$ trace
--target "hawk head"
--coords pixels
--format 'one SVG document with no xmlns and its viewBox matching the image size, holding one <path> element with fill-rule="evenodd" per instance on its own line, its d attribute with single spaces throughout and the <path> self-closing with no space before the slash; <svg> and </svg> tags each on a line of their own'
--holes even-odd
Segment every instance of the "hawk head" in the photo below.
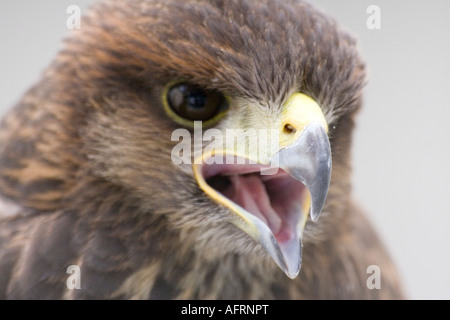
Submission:
<svg viewBox="0 0 450 320">
<path fill-rule="evenodd" d="M 337 227 L 340 223 L 340 213 L 348 207 L 350 186 L 348 162 L 354 113 L 360 105 L 365 72 L 353 38 L 336 26 L 335 22 L 302 1 L 197 0 L 193 1 L 130 1 L 106 0 L 94 6 L 83 18 L 81 30 L 74 31 L 38 86 L 31 89 L 19 107 L 6 117 L 0 186 L 7 196 L 28 209 L 41 212 L 64 212 L 80 221 L 73 229 L 73 241 L 85 254 L 81 264 L 99 267 L 88 254 L 101 244 L 128 248 L 126 254 L 117 270 L 137 269 L 136 265 L 151 261 L 160 266 L 209 263 L 216 265 L 221 261 L 234 261 L 233 268 L 250 272 L 276 270 L 276 264 L 293 279 L 300 271 L 302 238 L 305 246 L 321 239 L 326 226 Z"/>
</svg>

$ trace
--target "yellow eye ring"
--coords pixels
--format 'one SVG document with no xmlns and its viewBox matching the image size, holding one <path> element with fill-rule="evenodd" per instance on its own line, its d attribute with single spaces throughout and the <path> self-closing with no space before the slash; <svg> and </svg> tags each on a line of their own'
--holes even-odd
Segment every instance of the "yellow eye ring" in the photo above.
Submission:
<svg viewBox="0 0 450 320">
<path fill-rule="evenodd" d="M 186 127 L 194 128 L 194 121 L 202 121 L 202 127 L 209 127 L 218 122 L 224 116 L 230 105 L 230 97 L 215 90 L 205 89 L 201 87 L 185 81 L 170 81 L 164 88 L 162 94 L 162 102 L 167 115 L 177 123 Z"/>
</svg>

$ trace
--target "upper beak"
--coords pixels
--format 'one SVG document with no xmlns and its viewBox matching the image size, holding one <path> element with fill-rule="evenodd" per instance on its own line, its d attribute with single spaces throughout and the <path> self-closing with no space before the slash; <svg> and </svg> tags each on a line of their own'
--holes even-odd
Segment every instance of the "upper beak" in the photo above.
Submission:
<svg viewBox="0 0 450 320">
<path fill-rule="evenodd" d="M 283 169 L 297 180 L 305 184 L 311 195 L 312 200 L 310 213 L 313 221 L 317 221 L 324 205 L 328 191 L 331 177 L 331 150 L 329 140 L 326 132 L 324 128 L 319 122 L 314 121 L 309 123 L 300 136 L 294 143 L 280 150 L 273 161 L 279 161 L 279 167 Z"/>
<path fill-rule="evenodd" d="M 243 155 L 236 152 L 230 154 L 235 158 L 257 159 L 257 163 L 252 165 L 208 164 L 193 164 L 194 173 L 200 187 L 215 201 L 229 208 L 234 214 L 230 220 L 263 246 L 277 264 L 292 279 L 298 275 L 301 265 L 301 241 L 304 227 L 309 211 L 313 222 L 317 220 L 324 205 L 330 183 L 331 171 L 331 152 L 325 119 L 318 105 L 311 98 L 296 92 L 284 106 L 283 113 L 278 124 L 280 132 L 279 148 L 268 160 L 252 155 Z M 228 179 L 228 184 L 216 184 L 218 179 Z M 222 153 L 224 158 L 231 156 L 225 149 Z M 203 154 L 202 159 L 209 158 L 212 154 Z M 216 150 L 214 156 L 222 151 Z"/>
<path fill-rule="evenodd" d="M 315 121 L 308 124 L 298 139 L 292 144 L 280 150 L 273 158 L 272 164 L 279 162 L 279 167 L 285 171 L 295 179 L 303 183 L 308 189 L 311 199 L 310 210 L 310 214 L 313 221 L 317 220 L 321 212 L 325 202 L 330 182 L 331 172 L 331 151 L 327 133 L 321 124 Z M 304 216 L 303 225 L 297 229 L 297 236 L 285 242 L 279 243 L 271 241 L 274 246 L 267 251 L 273 251 L 272 255 L 277 263 L 289 277 L 294 278 L 298 275 L 301 265 L 301 242 L 304 224 L 307 220 Z M 262 238 L 271 238 L 269 233 Z"/>
</svg>

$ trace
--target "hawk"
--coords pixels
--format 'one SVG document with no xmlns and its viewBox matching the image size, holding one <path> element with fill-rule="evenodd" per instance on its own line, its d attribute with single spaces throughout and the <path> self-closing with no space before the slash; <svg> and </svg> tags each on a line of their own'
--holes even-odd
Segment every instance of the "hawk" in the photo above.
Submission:
<svg viewBox="0 0 450 320">
<path fill-rule="evenodd" d="M 226 0 L 144 0 L 130 1 L 106 0 L 95 4 L 83 18 L 81 30 L 74 30 L 42 77 L 3 118 L 0 131 L 0 299 L 380 299 L 403 298 L 393 263 L 368 221 L 352 201 L 350 154 L 355 115 L 362 105 L 362 90 L 366 80 L 365 67 L 353 38 L 337 26 L 335 21 L 301 0 Z M 368 266 L 379 266 L 382 288 L 368 288 Z M 79 286 L 67 285 L 72 269 L 79 272 Z"/>
</svg>

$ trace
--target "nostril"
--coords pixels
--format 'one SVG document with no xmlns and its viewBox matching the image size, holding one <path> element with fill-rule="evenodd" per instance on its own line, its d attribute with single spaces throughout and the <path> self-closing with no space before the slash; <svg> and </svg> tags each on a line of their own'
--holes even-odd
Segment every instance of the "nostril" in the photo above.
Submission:
<svg viewBox="0 0 450 320">
<path fill-rule="evenodd" d="M 284 133 L 289 135 L 293 134 L 297 131 L 295 127 L 290 124 L 286 124 L 283 129 L 283 131 Z"/>
</svg>

